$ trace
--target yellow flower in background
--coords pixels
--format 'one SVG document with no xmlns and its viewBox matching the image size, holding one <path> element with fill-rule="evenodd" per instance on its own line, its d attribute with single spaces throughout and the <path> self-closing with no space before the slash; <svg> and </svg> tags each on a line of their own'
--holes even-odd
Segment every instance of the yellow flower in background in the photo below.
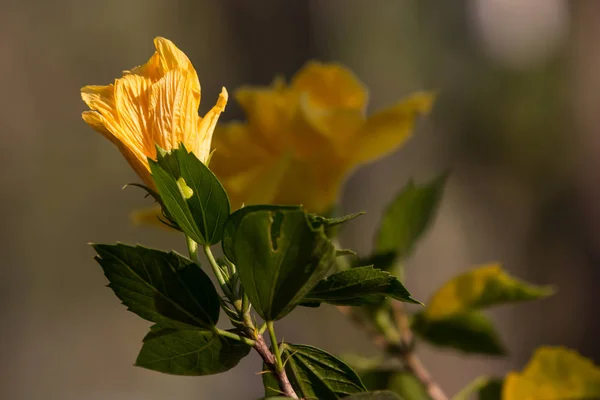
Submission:
<svg viewBox="0 0 600 400">
<path fill-rule="evenodd" d="M 220 114 L 225 108 L 228 97 L 227 91 L 223 88 L 216 105 L 203 118 L 198 115 L 201 93 L 200 84 L 196 72 L 187 56 L 169 40 L 159 37 L 154 40 L 156 51 L 146 64 L 124 72 L 122 78 L 115 79 L 114 84 L 103 86 L 86 86 L 81 89 L 81 97 L 91 110 L 83 112 L 82 117 L 89 125 L 102 134 L 117 146 L 131 166 L 147 185 L 154 186 L 150 173 L 147 158 L 156 159 L 156 144 L 167 151 L 178 147 L 181 142 L 202 161 L 206 162 L 209 156 L 213 131 Z"/>
<path fill-rule="evenodd" d="M 211 160 L 211 168 L 227 189 L 233 207 L 237 208 L 244 204 L 272 203 L 277 204 L 301 204 L 311 212 L 325 212 L 335 204 L 344 180 L 354 168 L 382 157 L 394 151 L 410 137 L 416 117 L 429 111 L 435 96 L 431 93 L 416 93 L 388 108 L 366 118 L 367 91 L 361 82 L 347 69 L 340 65 L 310 62 L 295 75 L 289 85 L 277 78 L 270 87 L 242 87 L 234 94 L 247 116 L 247 123 L 235 122 L 218 125 L 213 142 L 214 154 Z"/>
</svg>

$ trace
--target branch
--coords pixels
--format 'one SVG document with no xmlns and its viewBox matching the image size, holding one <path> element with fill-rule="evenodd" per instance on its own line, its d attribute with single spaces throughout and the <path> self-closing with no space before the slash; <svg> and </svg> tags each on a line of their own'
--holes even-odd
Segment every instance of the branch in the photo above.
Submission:
<svg viewBox="0 0 600 400">
<path fill-rule="evenodd" d="M 254 348 L 261 357 L 269 369 L 277 378 L 280 387 L 283 392 L 286 396 L 291 398 L 298 399 L 298 397 L 293 388 L 290 382 L 284 369 L 278 371 L 275 358 L 274 356 L 266 344 L 263 337 L 261 335 L 257 335 L 255 341 L 256 339 L 256 344 Z"/>
<path fill-rule="evenodd" d="M 387 354 L 400 359 L 403 363 L 406 369 L 414 375 L 421 383 L 428 393 L 432 400 L 448 400 L 448 398 L 440 387 L 433 379 L 431 375 L 414 352 L 413 347 L 413 342 L 414 338 L 409 326 L 407 317 L 401 302 L 392 302 L 397 330 L 399 334 L 399 339 L 396 338 L 397 335 L 385 335 L 363 320 L 351 307 L 345 306 L 337 306 L 338 310 L 350 318 L 350 320 L 366 332 L 375 345 Z"/>
</svg>

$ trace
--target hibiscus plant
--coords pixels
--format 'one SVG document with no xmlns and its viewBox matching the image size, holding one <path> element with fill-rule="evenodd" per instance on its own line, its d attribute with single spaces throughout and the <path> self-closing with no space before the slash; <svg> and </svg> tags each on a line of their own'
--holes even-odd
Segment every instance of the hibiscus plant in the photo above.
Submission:
<svg viewBox="0 0 600 400">
<path fill-rule="evenodd" d="M 361 213 L 343 216 L 333 214 L 342 184 L 350 172 L 399 148 L 410 136 L 416 119 L 430 111 L 436 94 L 419 92 L 383 110 L 366 117 L 367 92 L 362 83 L 346 68 L 338 64 L 307 63 L 288 84 L 278 77 L 270 87 L 242 87 L 234 94 L 247 116 L 247 122 L 216 123 L 229 98 L 224 87 L 214 107 L 203 117 L 199 117 L 200 85 L 196 71 L 185 54 L 166 38 L 156 38 L 154 54 L 147 63 L 126 72 L 111 85 L 83 87 L 81 95 L 88 108 L 82 119 L 116 145 L 143 182 L 138 185 L 154 198 L 158 206 L 139 215 L 182 235 L 189 250 L 187 255 L 125 244 L 92 244 L 111 289 L 130 311 L 153 323 L 145 337 L 135 365 L 167 374 L 198 376 L 217 374 L 232 369 L 252 351 L 258 352 L 265 398 L 340 399 L 445 399 L 449 398 L 419 359 L 415 349 L 419 340 L 468 354 L 502 355 L 507 352 L 492 322 L 482 311 L 495 305 L 541 299 L 554 293 L 553 287 L 532 285 L 510 276 L 495 262 L 472 269 L 443 285 L 424 305 L 404 287 L 402 265 L 432 222 L 443 194 L 447 174 L 420 184 L 409 182 L 385 209 L 371 254 L 361 257 L 339 245 L 338 226 L 349 223 Z M 480 377 L 454 398 L 555 399 L 600 396 L 600 370 L 586 359 L 567 349 L 542 347 L 524 371 L 497 378 Z M 278 341 L 275 323 L 300 307 L 316 307 L 329 304 L 348 317 L 381 349 L 382 357 L 367 360 L 356 357 L 340 358 L 314 346 Z"/>
</svg>

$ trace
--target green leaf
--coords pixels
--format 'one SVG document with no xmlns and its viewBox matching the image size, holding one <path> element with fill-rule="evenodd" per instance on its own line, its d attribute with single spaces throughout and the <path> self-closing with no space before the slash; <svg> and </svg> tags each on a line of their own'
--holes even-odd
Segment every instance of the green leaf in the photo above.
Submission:
<svg viewBox="0 0 600 400">
<path fill-rule="evenodd" d="M 178 328 L 185 327 L 213 327 L 219 318 L 219 297 L 209 277 L 193 262 L 173 252 L 168 253 L 139 246 L 92 244 L 98 255 L 95 259 L 101 266 L 109 282 L 109 286 L 128 309 L 143 318 L 159 324 L 164 327 Z"/>
<path fill-rule="evenodd" d="M 309 223 L 303 211 L 283 208 L 277 210 L 260 210 L 247 213 L 238 224 L 234 235 L 233 249 L 240 280 L 255 310 L 266 321 L 277 320 L 288 314 L 301 300 L 327 273 L 335 263 L 336 249 L 327 238 L 322 229 L 314 229 Z"/>
<path fill-rule="evenodd" d="M 468 353 L 475 353 L 493 355 L 503 355 L 507 353 L 493 325 L 489 319 L 483 315 L 477 312 L 469 312 L 467 313 L 457 314 L 441 319 L 427 319 L 424 313 L 418 313 L 413 316 L 412 325 L 412 330 L 423 339 L 435 345 L 443 347 L 450 347 Z"/>
<path fill-rule="evenodd" d="M 384 213 L 376 240 L 375 249 L 377 254 L 393 253 L 399 258 L 405 258 L 410 254 L 416 243 L 429 226 L 434 216 L 442 195 L 447 175 L 442 176 L 424 185 L 416 185 L 412 180 L 407 184 L 390 204 Z"/>
<path fill-rule="evenodd" d="M 396 370 L 388 369 L 374 369 L 372 370 L 364 371 L 360 376 L 366 387 L 370 390 L 383 390 L 387 389 L 397 394 L 404 400 L 431 400 L 422 384 L 413 374 Z"/>
<path fill-rule="evenodd" d="M 512 372 L 506 376 L 502 394 L 503 400 L 540 399 L 549 400 L 580 399 L 595 399 L 600 398 L 600 367 L 596 366 L 591 360 L 581 356 L 577 352 L 560 347 L 542 347 L 538 349 L 522 373 Z"/>
<path fill-rule="evenodd" d="M 344 223 L 354 219 L 364 214 L 364 212 L 359 212 L 347 215 L 341 217 L 331 218 L 324 217 L 316 214 L 307 214 L 313 226 L 318 227 L 323 226 L 327 229 Z"/>
<path fill-rule="evenodd" d="M 554 291 L 553 287 L 531 285 L 513 278 L 504 272 L 498 264 L 490 264 L 462 274 L 448 282 L 433 295 L 425 310 L 425 314 L 428 319 L 442 319 L 449 316 L 511 302 L 528 301 L 542 298 L 552 295 Z"/>
<path fill-rule="evenodd" d="M 158 150 L 158 161 L 149 160 L 150 169 L 158 191 L 169 216 L 174 220 L 184 233 L 197 242 L 203 244 L 214 244 L 220 241 L 223 235 L 223 227 L 230 212 L 230 205 L 226 192 L 217 178 L 193 153 L 187 151 L 181 144 L 180 147 L 168 153 Z"/>
<path fill-rule="evenodd" d="M 396 264 L 396 260 L 395 253 L 390 252 L 383 254 L 373 254 L 368 257 L 359 259 L 354 265 L 355 269 L 356 268 L 363 265 L 372 265 L 376 268 L 386 271 L 391 271 Z"/>
<path fill-rule="evenodd" d="M 376 303 L 385 297 L 389 297 L 401 301 L 412 303 L 422 304 L 411 297 L 410 293 L 406 289 L 399 280 L 388 272 L 373 268 L 372 266 L 365 266 L 339 272 L 331 275 L 317 284 L 303 299 L 303 303 L 318 303 L 325 302 L 330 304 L 355 306 Z"/>
<path fill-rule="evenodd" d="M 501 400 L 502 396 L 502 392 L 503 380 L 501 379 L 483 376 L 476 379 L 465 387 L 457 394 L 451 400 L 467 400 L 471 399 L 486 400 Z"/>
<path fill-rule="evenodd" d="M 296 345 L 285 343 L 281 345 L 282 356 L 285 364 L 285 369 L 291 384 L 298 395 L 307 400 L 313 399 L 322 400 L 339 399 L 349 395 L 365 392 L 365 388 L 357 374 L 343 361 L 324 351 L 314 347 L 305 345 Z M 278 388 L 277 383 L 273 375 L 268 373 L 263 375 L 263 382 L 267 390 L 267 395 L 273 395 L 273 388 Z"/>
<path fill-rule="evenodd" d="M 224 230 L 222 244 L 223 251 L 226 256 L 232 263 L 236 264 L 237 262 L 233 245 L 236 231 L 242 219 L 251 212 L 262 211 L 302 210 L 300 206 L 289 206 L 267 205 L 248 205 L 236 211 L 229 216 L 224 226 Z"/>
<path fill-rule="evenodd" d="M 342 399 L 349 400 L 405 400 L 400 397 L 392 391 L 375 391 L 373 392 L 368 392 L 357 394 L 351 395 Z"/>
<path fill-rule="evenodd" d="M 220 336 L 209 330 L 192 330 L 166 329 L 154 325 L 144 339 L 144 343 L 136 361 L 137 366 L 160 372 L 177 375 L 198 376 L 214 374 L 224 372 L 236 366 L 250 351 L 250 346 L 228 338 Z"/>
</svg>

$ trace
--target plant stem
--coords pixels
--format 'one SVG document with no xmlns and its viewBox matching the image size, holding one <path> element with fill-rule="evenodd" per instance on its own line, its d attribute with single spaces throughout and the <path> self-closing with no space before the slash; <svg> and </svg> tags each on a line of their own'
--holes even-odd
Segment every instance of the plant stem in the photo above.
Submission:
<svg viewBox="0 0 600 400">
<path fill-rule="evenodd" d="M 188 236 L 186 234 L 186 240 L 190 258 L 193 261 L 197 263 L 198 261 L 198 244 L 192 239 Z"/>
<path fill-rule="evenodd" d="M 221 330 L 221 329 L 215 327 L 214 332 L 219 335 L 225 337 L 241 342 L 253 347 L 256 346 L 256 341 L 225 330 Z"/>
<path fill-rule="evenodd" d="M 437 384 L 423 364 L 414 352 L 414 348 L 413 344 L 414 338 L 403 303 L 394 300 L 391 304 L 394 316 L 397 331 L 400 337 L 399 342 L 400 346 L 397 347 L 397 356 L 402 359 L 407 369 L 414 374 L 416 378 L 420 381 L 427 391 L 430 397 L 434 400 L 447 400 L 448 398 L 438 384 Z"/>
<path fill-rule="evenodd" d="M 209 262 L 223 292 L 232 303 L 237 300 L 227 285 L 227 283 L 215 258 L 210 247 L 207 243 L 203 245 L 203 250 L 206 255 Z"/>
<path fill-rule="evenodd" d="M 270 369 L 271 373 L 274 373 L 278 381 L 280 388 L 285 396 L 295 399 L 299 399 L 293 388 L 290 382 L 284 369 L 280 371 L 277 370 L 276 360 L 266 344 L 263 337 L 257 334 L 256 340 L 256 344 L 254 348 L 263 360 L 266 366 Z"/>
<path fill-rule="evenodd" d="M 273 321 L 267 321 L 267 330 L 268 330 L 272 348 L 275 356 L 276 364 L 278 372 L 280 372 L 284 369 L 278 344 L 274 329 L 274 325 Z"/>
<path fill-rule="evenodd" d="M 375 344 L 390 356 L 395 357 L 401 360 L 406 368 L 420 381 L 428 393 L 432 400 L 448 400 L 448 398 L 414 352 L 412 344 L 413 337 L 403 305 L 399 302 L 392 302 L 392 306 L 396 324 L 392 323 L 390 316 L 387 312 L 378 312 L 374 322 L 377 329 L 368 324 L 355 313 L 351 307 L 343 306 L 337 307 L 342 313 L 346 315 L 356 324 L 365 330 Z"/>
</svg>

